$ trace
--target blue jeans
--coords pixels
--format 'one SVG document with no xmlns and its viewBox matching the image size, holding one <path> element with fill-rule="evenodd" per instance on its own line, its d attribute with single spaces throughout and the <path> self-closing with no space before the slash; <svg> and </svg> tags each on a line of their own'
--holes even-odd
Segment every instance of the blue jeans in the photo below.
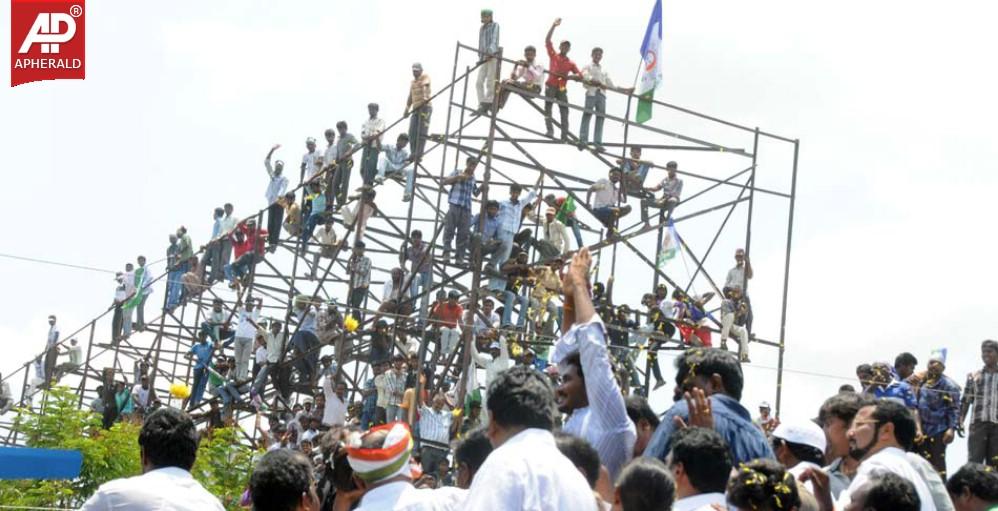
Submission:
<svg viewBox="0 0 998 511">
<path fill-rule="evenodd" d="M 517 327 L 521 327 L 525 326 L 527 310 L 529 306 L 529 297 L 525 294 L 515 294 L 508 290 L 503 292 L 505 297 L 504 306 L 504 310 L 501 322 L 502 327 L 509 326 L 511 323 L 514 302 L 519 302 L 520 308 L 517 323 Z"/>
<path fill-rule="evenodd" d="M 597 91 L 594 95 L 585 97 L 585 110 L 594 110 L 596 113 L 596 118 L 594 130 L 593 140 L 595 144 L 600 145 L 602 141 L 603 129 L 605 118 L 604 116 L 606 108 L 606 96 L 601 92 Z M 579 137 L 579 142 L 583 144 L 587 143 L 588 137 L 589 125 L 592 114 L 586 111 L 582 116 Z"/>
<path fill-rule="evenodd" d="M 429 291 L 432 286 L 432 269 L 428 271 L 416 273 L 411 279 L 410 292 L 410 298 L 414 298 L 420 291 L 420 287 L 423 293 L 420 304 L 419 321 L 424 321 L 427 315 L 429 302 Z"/>
<path fill-rule="evenodd" d="M 613 212 L 613 208 L 608 206 L 593 209 L 593 213 L 595 217 L 599 220 L 607 227 L 612 227 L 614 218 Z"/>
<path fill-rule="evenodd" d="M 303 231 L 301 235 L 301 241 L 303 246 L 306 245 L 313 234 L 314 230 L 318 224 L 324 222 L 325 215 L 321 213 L 312 213 L 305 222 Z"/>
<path fill-rule="evenodd" d="M 202 400 L 206 387 L 208 379 L 208 373 L 207 368 L 195 368 L 193 374 L 194 377 L 192 387 L 192 392 L 189 401 L 189 406 L 192 408 L 198 405 Z"/>
<path fill-rule="evenodd" d="M 504 262 L 509 259 L 512 250 L 514 237 L 516 233 L 514 232 L 510 232 L 498 231 L 497 238 L 500 242 L 500 247 L 495 255 L 495 257 L 492 261 L 497 267 L 501 267 Z"/>
<path fill-rule="evenodd" d="M 299 329 L 294 335 L 291 340 L 291 344 L 297 352 L 294 365 L 298 370 L 300 377 L 303 381 L 311 381 L 318 365 L 319 357 L 319 340 L 313 332 L 301 330 Z"/>
<path fill-rule="evenodd" d="M 182 296 L 183 288 L 181 279 L 182 275 L 188 271 L 189 267 L 189 263 L 185 262 L 175 266 L 168 274 L 167 305 L 168 309 L 178 305 Z"/>
<path fill-rule="evenodd" d="M 232 263 L 225 266 L 224 268 L 226 280 L 232 281 L 236 278 L 242 278 L 257 261 L 257 256 L 255 252 L 248 252 Z"/>
<path fill-rule="evenodd" d="M 571 227 L 575 239 L 577 243 L 577 247 L 580 248 L 584 246 L 582 238 L 581 233 L 580 225 L 578 221 L 575 217 L 567 217 L 566 220 L 565 225 Z"/>
</svg>

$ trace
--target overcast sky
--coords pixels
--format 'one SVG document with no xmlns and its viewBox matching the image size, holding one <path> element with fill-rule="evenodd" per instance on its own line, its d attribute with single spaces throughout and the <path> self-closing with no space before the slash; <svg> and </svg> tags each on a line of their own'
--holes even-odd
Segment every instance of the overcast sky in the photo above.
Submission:
<svg viewBox="0 0 998 511">
<path fill-rule="evenodd" d="M 992 120 L 995 115 L 994 6 L 986 2 L 762 2 L 666 0 L 664 10 L 665 81 L 657 96 L 666 101 L 801 140 L 797 211 L 792 260 L 783 415 L 786 421 L 815 416 L 818 401 L 852 378 L 854 365 L 912 351 L 923 365 L 933 347 L 949 347 L 948 373 L 959 381 L 980 365 L 978 343 L 994 335 L 996 319 L 986 291 L 996 283 L 987 269 L 996 247 L 990 223 L 996 180 Z M 0 252 L 114 270 L 141 253 L 156 261 L 164 256 L 168 233 L 185 223 L 198 245 L 210 234 L 212 208 L 228 201 L 243 215 L 262 207 L 266 179 L 260 162 L 272 143 L 285 144 L 278 157 L 300 162 L 304 138 L 346 119 L 357 134 L 368 101 L 380 102 L 385 120 L 398 119 L 406 97 L 411 63 L 420 60 L 438 88 L 448 83 L 456 40 L 476 45 L 479 4 L 459 1 L 421 2 L 174 2 L 168 6 L 110 0 L 87 4 L 87 80 L 26 84 L 0 94 L 7 189 L 0 207 L 5 229 Z M 44 347 L 47 314 L 58 314 L 64 335 L 83 325 L 110 304 L 114 286 L 110 274 L 0 259 L 0 278 L 6 289 L 0 331 L 6 349 L 0 372 L 12 372 Z M 507 2 L 493 4 L 508 56 L 530 43 L 540 47 L 553 17 L 565 18 L 555 38 L 574 41 L 572 57 L 582 66 L 592 45 L 605 48 L 604 66 L 620 85 L 631 82 L 652 1 Z M 771 339 L 777 337 L 786 215 L 777 202 L 757 209 L 752 251 L 758 269 L 753 285 L 758 329 Z M 753 412 L 758 401 L 775 399 L 775 352 L 755 346 L 744 401 Z M 659 164 L 670 159 L 722 179 L 748 165 L 744 160 L 681 152 L 651 154 Z M 786 190 L 788 156 L 767 145 L 760 150 L 760 184 Z M 732 218 L 743 226 L 721 241 L 706 267 L 721 280 L 744 236 L 744 210 Z M 623 298 L 634 304 L 650 278 L 621 253 L 617 279 Z M 606 170 L 580 154 L 562 155 L 552 149 L 545 164 L 595 179 Z M 680 230 L 702 253 L 720 216 Z M 513 114 L 536 128 L 540 120 L 520 103 Z M 446 102 L 438 100 L 432 132 L 442 132 Z M 949 450 L 951 467 L 965 459 L 964 441 Z M 659 412 L 666 406 L 672 383 L 652 399 Z M 381 205 L 401 214 L 396 188 Z M 609 109 L 619 115 L 624 103 L 612 100 Z M 570 98 L 581 103 L 581 90 L 573 87 Z M 9 10 L 2 10 L 0 25 L 8 26 Z M 691 191 L 704 186 L 687 179 Z"/>
</svg>

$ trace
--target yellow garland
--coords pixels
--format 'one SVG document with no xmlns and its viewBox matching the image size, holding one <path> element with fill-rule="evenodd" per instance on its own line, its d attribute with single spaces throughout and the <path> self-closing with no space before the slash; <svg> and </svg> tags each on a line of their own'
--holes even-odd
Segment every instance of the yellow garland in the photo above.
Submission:
<svg viewBox="0 0 998 511">
<path fill-rule="evenodd" d="M 348 332 L 352 333 L 358 329 L 359 325 L 359 321 L 351 315 L 347 315 L 344 320 L 344 327 Z"/>
<path fill-rule="evenodd" d="M 171 384 L 169 388 L 170 394 L 174 397 L 181 399 L 187 399 L 191 394 L 191 390 L 190 386 L 178 381 L 176 381 Z"/>
</svg>

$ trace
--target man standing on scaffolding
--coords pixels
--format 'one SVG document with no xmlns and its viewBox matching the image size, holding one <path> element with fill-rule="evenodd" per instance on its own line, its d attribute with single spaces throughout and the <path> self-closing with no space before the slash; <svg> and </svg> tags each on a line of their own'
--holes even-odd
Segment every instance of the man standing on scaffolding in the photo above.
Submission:
<svg viewBox="0 0 998 511">
<path fill-rule="evenodd" d="M 550 59 L 549 69 L 550 73 L 545 85 L 545 95 L 548 99 L 545 105 L 546 136 L 553 137 L 552 100 L 556 100 L 564 104 L 559 105 L 561 132 L 561 140 L 567 140 L 568 128 L 567 79 L 580 80 L 581 73 L 575 64 L 567 56 L 572 44 L 566 40 L 561 42 L 559 46 L 559 52 L 555 53 L 551 38 L 556 27 L 561 24 L 561 18 L 556 18 L 548 32 L 545 41 L 546 49 Z"/>
<path fill-rule="evenodd" d="M 479 36 L 478 54 L 480 65 L 476 84 L 479 106 L 478 114 L 484 114 L 490 111 L 494 100 L 496 77 L 497 79 L 500 26 L 493 21 L 493 11 L 489 9 L 481 9 L 481 26 Z"/>
<path fill-rule="evenodd" d="M 432 107 L 430 103 L 431 94 L 430 77 L 424 73 L 421 63 L 414 63 L 412 67 L 413 79 L 410 86 L 410 91 L 403 116 L 407 116 L 411 113 L 409 129 L 410 151 L 412 160 L 416 162 L 420 161 L 432 113 Z"/>
</svg>

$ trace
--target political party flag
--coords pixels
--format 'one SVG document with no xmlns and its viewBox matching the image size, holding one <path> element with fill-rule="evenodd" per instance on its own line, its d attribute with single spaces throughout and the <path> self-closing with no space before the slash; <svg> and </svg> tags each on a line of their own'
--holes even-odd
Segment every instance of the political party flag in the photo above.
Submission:
<svg viewBox="0 0 998 511">
<path fill-rule="evenodd" d="M 665 263 L 674 258 L 678 255 L 680 248 L 680 243 L 678 234 L 675 229 L 673 221 L 670 219 L 668 224 L 663 234 L 663 237 L 657 260 L 657 267 L 662 267 Z"/>
<path fill-rule="evenodd" d="M 640 97 L 636 112 L 636 122 L 643 123 L 651 118 L 652 112 L 652 102 L 655 90 L 662 81 L 662 70 L 660 54 L 662 39 L 662 0 L 656 0 L 643 41 L 641 48 L 642 67 L 640 73 L 639 81 L 634 92 Z"/>
<path fill-rule="evenodd" d="M 571 213 L 573 213 L 576 209 L 576 205 L 573 197 L 570 195 L 564 199 L 564 201 L 559 209 L 556 214 L 556 219 L 562 223 L 566 223 Z"/>
</svg>

